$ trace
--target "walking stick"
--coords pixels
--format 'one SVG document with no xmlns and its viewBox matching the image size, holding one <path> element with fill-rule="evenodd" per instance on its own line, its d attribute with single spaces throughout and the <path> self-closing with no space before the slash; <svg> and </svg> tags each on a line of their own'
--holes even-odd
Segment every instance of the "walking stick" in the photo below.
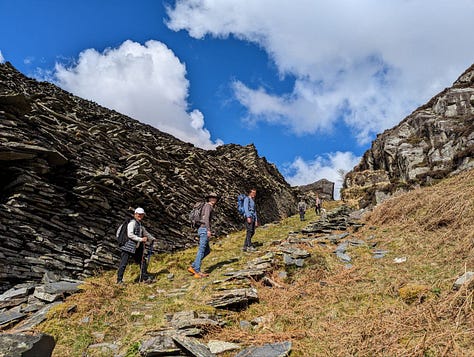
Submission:
<svg viewBox="0 0 474 357">
<path fill-rule="evenodd" d="M 140 273 L 139 282 L 142 282 L 143 280 L 143 265 L 146 260 L 146 267 L 148 267 L 151 259 L 151 256 L 153 252 L 153 248 L 154 240 L 152 240 L 148 248 L 148 250 L 146 258 L 145 257 L 145 244 L 144 247 L 141 261 L 140 268 Z"/>
<path fill-rule="evenodd" d="M 152 253 L 153 255 L 153 250 L 154 240 L 152 240 L 150 244 L 150 245 L 147 255 L 147 268 L 149 265 L 149 263 L 151 259 Z"/>
<path fill-rule="evenodd" d="M 143 266 L 145 250 L 145 243 L 143 243 L 143 249 L 142 256 L 140 262 L 140 269 L 139 282 L 142 282 L 143 276 Z"/>
</svg>

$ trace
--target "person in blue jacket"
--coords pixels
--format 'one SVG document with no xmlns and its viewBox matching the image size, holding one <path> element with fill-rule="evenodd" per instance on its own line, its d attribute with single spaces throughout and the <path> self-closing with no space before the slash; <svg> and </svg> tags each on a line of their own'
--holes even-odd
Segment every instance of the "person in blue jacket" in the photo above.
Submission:
<svg viewBox="0 0 474 357">
<path fill-rule="evenodd" d="M 247 197 L 245 197 L 244 202 L 245 217 L 246 235 L 244 245 L 242 250 L 246 252 L 252 252 L 256 250 L 251 241 L 254 234 L 255 230 L 258 225 L 258 220 L 255 202 L 254 200 L 257 192 L 255 188 L 251 188 L 248 193 Z"/>
</svg>

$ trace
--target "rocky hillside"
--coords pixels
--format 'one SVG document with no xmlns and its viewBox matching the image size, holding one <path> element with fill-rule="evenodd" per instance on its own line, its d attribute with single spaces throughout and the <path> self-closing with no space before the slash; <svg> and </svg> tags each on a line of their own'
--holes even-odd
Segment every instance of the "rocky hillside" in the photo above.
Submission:
<svg viewBox="0 0 474 357">
<path fill-rule="evenodd" d="M 404 119 L 401 123 L 379 135 L 373 143 L 371 148 L 364 155 L 359 165 L 346 175 L 342 195 L 343 200 L 355 202 L 363 207 L 377 203 L 387 196 L 397 191 L 412 188 L 419 185 L 426 185 L 457 172 L 474 167 L 474 64 L 460 76 L 451 87 L 444 90 Z"/>
<path fill-rule="evenodd" d="M 97 270 L 116 267 L 118 256 L 114 234 L 119 223 L 138 205 L 143 207 L 147 213 L 145 221 L 149 229 L 159 240 L 157 251 L 166 252 L 180 249 L 196 244 L 187 219 L 191 206 L 211 190 L 222 196 L 216 211 L 215 234 L 220 235 L 241 228 L 242 224 L 236 212 L 236 196 L 252 185 L 258 189 L 257 203 L 262 223 L 278 220 L 295 212 L 296 200 L 293 191 L 273 164 L 259 156 L 254 146 L 225 145 L 211 151 L 202 150 L 121 114 L 70 94 L 49 83 L 41 83 L 25 77 L 7 63 L 0 65 L 0 238 L 0 285 L 3 291 L 14 283 L 41 278 L 45 272 L 50 271 L 66 277 L 82 277 L 91 275 Z"/>
</svg>

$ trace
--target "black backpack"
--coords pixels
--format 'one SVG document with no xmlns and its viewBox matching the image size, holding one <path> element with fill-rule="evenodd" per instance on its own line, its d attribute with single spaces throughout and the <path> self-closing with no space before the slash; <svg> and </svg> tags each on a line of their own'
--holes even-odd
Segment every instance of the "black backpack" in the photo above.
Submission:
<svg viewBox="0 0 474 357">
<path fill-rule="evenodd" d="M 126 243 L 128 239 L 127 229 L 128 223 L 134 218 L 128 218 L 123 221 L 123 222 L 118 228 L 116 232 L 116 237 L 119 247 L 121 247 Z"/>
<path fill-rule="evenodd" d="M 205 203 L 206 202 L 199 202 L 195 203 L 190 213 L 189 214 L 189 218 L 191 225 L 191 227 L 195 228 L 199 224 L 201 223 L 202 208 L 204 207 Z"/>
</svg>

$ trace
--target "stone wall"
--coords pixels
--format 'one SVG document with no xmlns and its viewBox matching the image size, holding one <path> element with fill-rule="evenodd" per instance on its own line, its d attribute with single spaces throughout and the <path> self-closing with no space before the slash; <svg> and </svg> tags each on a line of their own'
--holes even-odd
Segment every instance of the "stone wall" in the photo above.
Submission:
<svg viewBox="0 0 474 357">
<path fill-rule="evenodd" d="M 258 155 L 255 146 L 225 145 L 210 151 L 200 149 L 121 114 L 70 94 L 49 83 L 41 83 L 24 76 L 7 63 L 0 65 L 0 260 L 0 285 L 4 291 L 13 284 L 27 280 L 39 280 L 46 271 L 52 271 L 61 276 L 82 278 L 102 269 L 116 268 L 118 255 L 114 234 L 118 225 L 137 206 L 143 207 L 147 213 L 144 223 L 159 240 L 157 250 L 161 252 L 173 251 L 195 245 L 194 232 L 189 226 L 187 216 L 193 204 L 211 191 L 215 191 L 222 196 L 216 209 L 215 234 L 222 235 L 243 227 L 236 210 L 236 196 L 253 185 L 258 189 L 257 205 L 262 223 L 278 220 L 296 212 L 296 195 L 274 165 Z"/>
<path fill-rule="evenodd" d="M 417 186 L 430 184 L 448 176 L 474 167 L 474 64 L 461 75 L 451 87 L 444 90 L 404 119 L 401 123 L 379 135 L 373 142 L 371 148 L 364 154 L 360 163 L 350 172 L 346 176 L 341 196 L 343 200 L 358 202 L 361 207 L 376 204 L 376 196 L 392 195 L 396 191 L 410 189 Z M 379 178 L 372 182 L 375 175 Z M 386 181 L 383 185 L 379 183 Z"/>
</svg>

